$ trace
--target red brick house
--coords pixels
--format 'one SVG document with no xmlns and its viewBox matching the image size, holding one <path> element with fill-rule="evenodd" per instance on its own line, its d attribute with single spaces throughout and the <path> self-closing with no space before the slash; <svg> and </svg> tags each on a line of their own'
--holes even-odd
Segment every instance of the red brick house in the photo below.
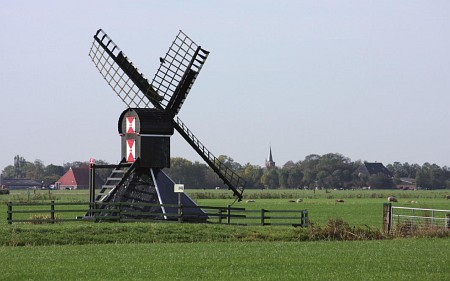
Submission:
<svg viewBox="0 0 450 281">
<path fill-rule="evenodd" d="M 71 168 L 60 178 L 56 181 L 55 186 L 61 189 L 89 189 L 89 167 L 85 166 L 87 167 Z M 96 185 L 100 185 L 103 181 L 96 174 Z"/>
</svg>

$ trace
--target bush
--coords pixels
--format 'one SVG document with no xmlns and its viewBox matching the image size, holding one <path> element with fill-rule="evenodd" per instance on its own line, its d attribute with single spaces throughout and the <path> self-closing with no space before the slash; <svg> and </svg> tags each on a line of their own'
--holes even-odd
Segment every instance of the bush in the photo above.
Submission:
<svg viewBox="0 0 450 281">
<path fill-rule="evenodd" d="M 341 219 L 330 219 L 323 228 L 319 227 L 311 226 L 309 230 L 310 232 L 310 238 L 313 240 L 376 240 L 385 238 L 380 230 L 372 229 L 368 226 L 362 227 L 352 227 L 346 222 Z"/>
<path fill-rule="evenodd" d="M 28 219 L 30 220 L 29 223 L 32 224 L 41 224 L 52 223 L 50 215 L 33 215 Z M 54 217 L 54 221 L 55 223 L 59 222 L 59 218 L 56 214 Z"/>
<path fill-rule="evenodd" d="M 425 238 L 435 238 L 450 237 L 450 230 L 443 227 L 438 227 L 430 225 L 425 225 L 420 227 L 414 224 L 410 221 L 405 221 L 405 222 L 397 224 L 392 233 L 392 237 L 400 237 L 404 238 L 408 237 Z"/>
<path fill-rule="evenodd" d="M 0 189 L 0 195 L 8 195 L 10 193 L 9 189 Z"/>
</svg>

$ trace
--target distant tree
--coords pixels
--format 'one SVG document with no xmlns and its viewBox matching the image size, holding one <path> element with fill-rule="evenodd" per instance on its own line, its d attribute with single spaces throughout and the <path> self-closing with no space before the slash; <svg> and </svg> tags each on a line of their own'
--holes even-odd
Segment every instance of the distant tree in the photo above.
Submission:
<svg viewBox="0 0 450 281">
<path fill-rule="evenodd" d="M 16 176 L 16 171 L 14 166 L 13 165 L 9 165 L 5 167 L 2 171 L 2 176 L 5 178 L 15 178 Z"/>
<path fill-rule="evenodd" d="M 265 187 L 270 189 L 279 188 L 279 177 L 278 173 L 277 168 L 272 168 L 267 170 L 266 170 L 262 177 L 261 178 L 261 182 Z"/>
<path fill-rule="evenodd" d="M 64 170 L 67 171 L 71 168 L 72 168 L 88 167 L 90 162 L 86 161 L 75 161 L 73 162 L 68 162 L 63 164 Z"/>
<path fill-rule="evenodd" d="M 236 171 L 240 170 L 242 167 L 239 163 L 235 162 L 232 158 L 225 155 L 221 155 L 217 157 L 218 161 L 222 162 L 224 164 L 233 170 Z"/>
<path fill-rule="evenodd" d="M 428 172 L 427 171 L 420 169 L 421 170 L 417 171 L 415 179 L 416 181 L 416 185 L 419 187 L 423 187 L 428 188 L 432 185 L 431 184 Z"/>
<path fill-rule="evenodd" d="M 393 188 L 393 183 L 392 178 L 391 178 L 383 173 L 379 173 L 377 174 L 371 175 L 368 180 L 368 185 L 373 189 L 388 189 Z"/>
<path fill-rule="evenodd" d="M 45 166 L 45 176 L 43 180 L 46 183 L 52 183 L 56 181 L 63 175 L 64 175 L 64 168 L 63 166 L 59 166 L 52 164 Z"/>
<path fill-rule="evenodd" d="M 288 182 L 288 184 L 289 188 L 300 188 L 302 187 L 302 183 L 303 175 L 302 171 L 297 167 L 298 168 L 293 169 L 289 171 Z"/>
<path fill-rule="evenodd" d="M 246 182 L 246 187 L 249 188 L 260 188 L 261 186 L 261 178 L 263 174 L 263 170 L 262 167 L 256 165 L 252 165 L 248 162 L 243 168 L 242 176 Z"/>
<path fill-rule="evenodd" d="M 48 175 L 55 175 L 60 176 L 64 175 L 64 168 L 63 166 L 53 165 L 55 164 L 50 164 L 45 167 L 45 174 Z"/>
<path fill-rule="evenodd" d="M 289 175 L 289 171 L 285 169 L 280 169 L 278 172 L 279 184 L 278 184 L 280 188 L 289 188 L 288 181 Z"/>
</svg>

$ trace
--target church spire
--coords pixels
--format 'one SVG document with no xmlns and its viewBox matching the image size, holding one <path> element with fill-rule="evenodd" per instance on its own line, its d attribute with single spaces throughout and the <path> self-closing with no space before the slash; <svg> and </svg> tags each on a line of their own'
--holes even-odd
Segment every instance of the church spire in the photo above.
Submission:
<svg viewBox="0 0 450 281">
<path fill-rule="evenodd" d="M 265 163 L 267 168 L 271 168 L 275 167 L 275 162 L 273 160 L 271 146 L 269 148 L 269 154 L 267 160 L 266 158 L 266 163 Z"/>
</svg>

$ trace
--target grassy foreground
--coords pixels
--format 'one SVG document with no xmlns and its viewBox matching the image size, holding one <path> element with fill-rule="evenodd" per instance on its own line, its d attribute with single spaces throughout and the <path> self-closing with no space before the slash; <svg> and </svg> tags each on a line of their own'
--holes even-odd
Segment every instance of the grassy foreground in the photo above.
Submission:
<svg viewBox="0 0 450 281">
<path fill-rule="evenodd" d="M 372 241 L 316 242 L 261 242 L 243 243 L 239 242 L 221 243 L 175 243 L 88 245 L 43 246 L 39 247 L 0 247 L 0 254 L 3 258 L 1 280 L 450 280 L 450 276 L 448 247 L 450 240 L 446 239 L 411 239 Z"/>
<path fill-rule="evenodd" d="M 292 191 L 255 192 L 247 194 L 256 199 L 254 203 L 239 202 L 234 206 L 252 209 L 308 209 L 315 228 L 238 226 L 203 224 L 151 223 L 113 223 L 67 222 L 52 225 L 6 224 L 6 205 L 7 201 L 39 201 L 52 199 L 61 202 L 86 202 L 86 191 L 43 191 L 39 192 L 19 192 L 0 198 L 0 210 L 5 216 L 0 222 L 0 254 L 3 259 L 0 275 L 0 280 L 386 280 L 450 280 L 450 232 L 426 233 L 421 238 L 393 239 L 381 233 L 381 207 L 387 193 L 383 191 L 372 192 L 340 191 L 329 193 L 319 193 Z M 400 205 L 407 206 L 448 209 L 450 201 L 443 199 L 449 191 L 433 191 L 411 192 L 395 191 Z M 233 202 L 228 198 L 220 198 L 222 191 L 209 195 L 196 195 L 198 204 L 224 206 Z M 286 199 L 299 197 L 304 199 L 301 204 L 291 203 Z M 345 198 L 345 204 L 336 204 L 335 198 Z M 329 241 L 328 240 L 361 239 L 366 241 Z M 338 218 L 350 223 L 345 226 Z M 334 220 L 335 224 L 328 225 L 329 220 Z"/>
</svg>

